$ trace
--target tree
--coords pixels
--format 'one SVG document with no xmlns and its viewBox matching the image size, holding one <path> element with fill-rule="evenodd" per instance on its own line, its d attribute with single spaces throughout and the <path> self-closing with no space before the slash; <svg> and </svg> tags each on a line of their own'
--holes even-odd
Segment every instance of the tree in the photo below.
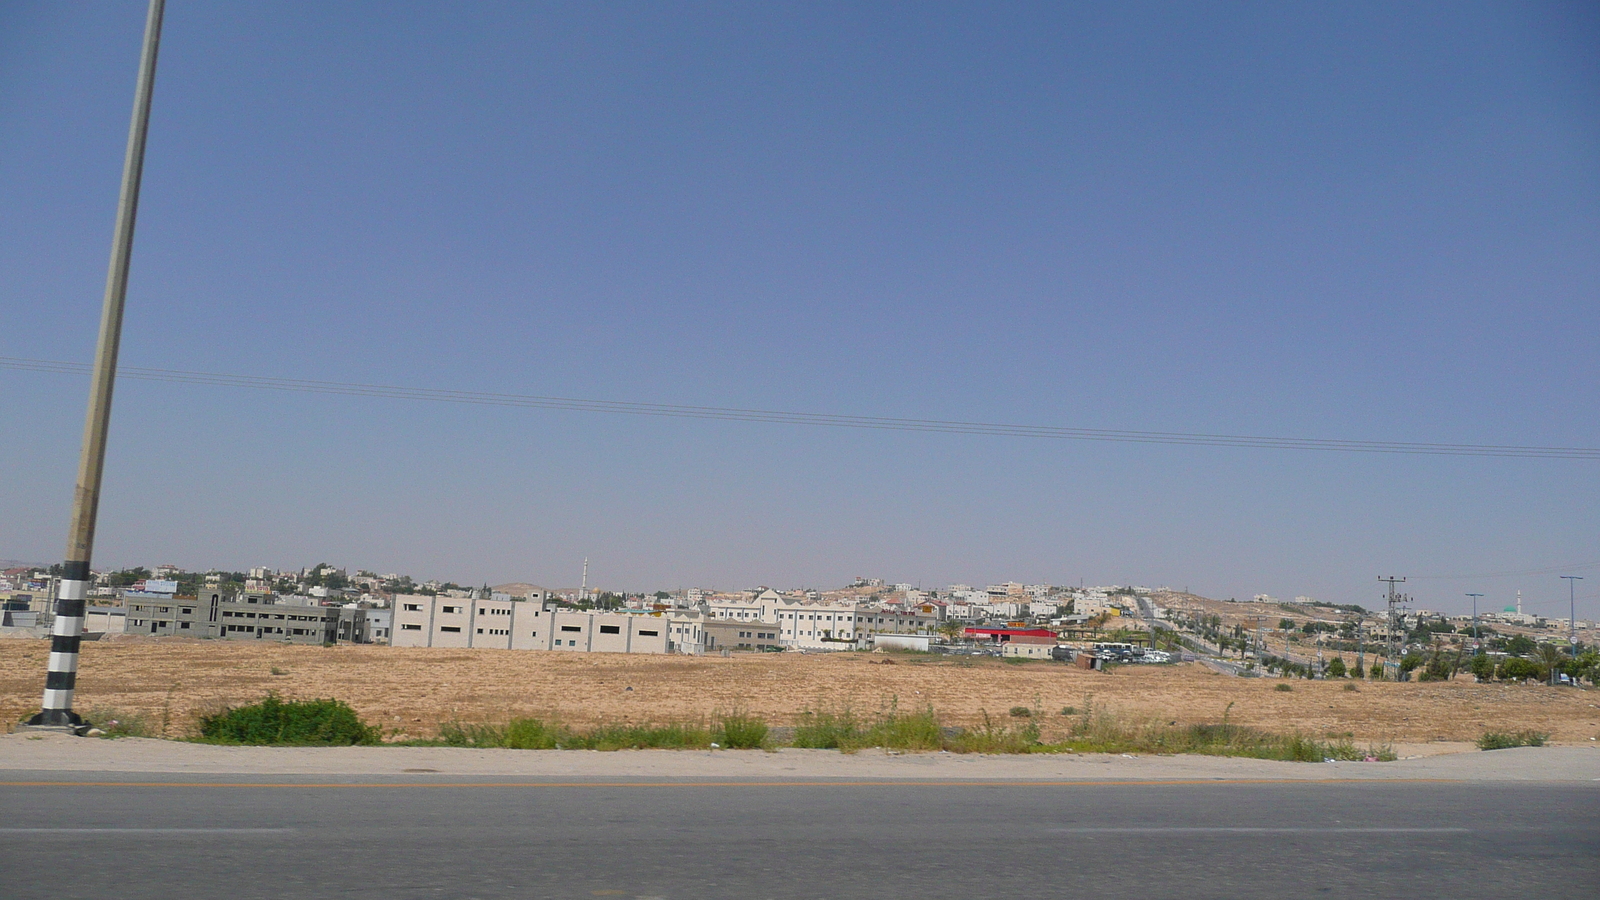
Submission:
<svg viewBox="0 0 1600 900">
<path fill-rule="evenodd" d="M 1295 620 L 1288 618 L 1281 618 L 1277 626 L 1279 630 L 1288 631 L 1292 631 L 1296 626 Z"/>
<path fill-rule="evenodd" d="M 1556 680 L 1556 674 L 1566 660 L 1566 654 L 1553 644 L 1543 644 L 1538 647 L 1537 659 L 1542 671 L 1541 678 L 1549 683 L 1554 684 Z"/>
<path fill-rule="evenodd" d="M 1515 656 L 1527 656 L 1535 652 L 1537 645 L 1532 639 L 1525 635 L 1517 634 L 1508 639 L 1505 643 L 1505 651 L 1509 654 Z"/>
<path fill-rule="evenodd" d="M 1536 678 L 1540 674 L 1538 666 L 1529 660 L 1518 657 L 1509 657 L 1500 663 L 1497 674 L 1501 679 L 1513 681 L 1520 681 L 1530 678 Z"/>
<path fill-rule="evenodd" d="M 1384 676 L 1384 664 L 1380 661 L 1374 661 L 1369 672 L 1371 679 L 1376 680 L 1382 680 Z"/>
<path fill-rule="evenodd" d="M 1405 654 L 1400 662 L 1400 668 L 1402 672 L 1408 673 L 1423 665 L 1425 659 L 1421 653 L 1413 651 Z"/>
<path fill-rule="evenodd" d="M 1342 678 L 1346 676 L 1347 670 L 1344 661 L 1339 657 L 1334 657 L 1328 664 L 1326 672 L 1327 676 L 1333 678 Z"/>
<path fill-rule="evenodd" d="M 110 582 L 113 586 L 122 587 L 127 587 L 140 580 L 145 580 L 151 577 L 151 572 L 146 568 L 140 567 L 113 572 L 110 578 Z"/>
<path fill-rule="evenodd" d="M 1469 668 L 1476 680 L 1480 682 L 1486 682 L 1494 676 L 1494 664 L 1492 660 L 1487 654 L 1480 653 L 1473 656 Z"/>
</svg>

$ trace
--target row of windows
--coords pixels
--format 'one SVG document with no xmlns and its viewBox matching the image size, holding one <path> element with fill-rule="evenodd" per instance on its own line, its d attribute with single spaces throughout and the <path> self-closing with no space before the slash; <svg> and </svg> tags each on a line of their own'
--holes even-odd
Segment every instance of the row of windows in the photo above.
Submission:
<svg viewBox="0 0 1600 900">
<path fill-rule="evenodd" d="M 131 620 L 128 624 L 132 627 L 140 627 L 149 623 L 153 627 L 170 627 L 176 624 L 171 620 Z M 190 629 L 192 623 L 185 621 L 176 623 L 179 628 L 186 629 Z"/>
<path fill-rule="evenodd" d="M 223 618 L 232 618 L 261 619 L 265 620 L 314 622 L 331 620 L 332 616 L 316 615 L 295 615 L 243 612 L 223 611 Z"/>
<path fill-rule="evenodd" d="M 508 629 L 488 629 L 478 628 L 477 633 L 481 634 L 508 635 L 512 632 Z M 406 631 L 422 631 L 422 625 L 415 623 L 402 623 L 399 628 Z M 602 634 L 620 634 L 620 626 L 609 626 L 601 625 L 600 629 Z M 640 637 L 656 637 L 660 634 L 659 630 L 648 630 L 642 629 L 637 632 Z M 439 631 L 450 633 L 461 633 L 461 628 L 457 626 L 440 626 Z M 562 626 L 562 632 L 581 632 L 583 628 L 576 626 Z M 538 638 L 538 631 L 533 631 L 530 636 Z M 575 640 L 569 645 L 576 646 Z M 557 640 L 556 644 L 560 646 L 561 642 Z M 136 621 L 135 625 L 142 624 Z"/>
</svg>

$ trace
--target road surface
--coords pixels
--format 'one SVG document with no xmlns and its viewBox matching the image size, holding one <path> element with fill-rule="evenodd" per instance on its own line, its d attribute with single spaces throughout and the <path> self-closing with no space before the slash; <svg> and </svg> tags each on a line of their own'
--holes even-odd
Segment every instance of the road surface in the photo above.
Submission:
<svg viewBox="0 0 1600 900">
<path fill-rule="evenodd" d="M 1259 780 L 1054 782 L 855 779 L 734 780 L 661 778 L 547 780 L 419 773 L 381 777 L 104 773 L 0 771 L 0 896 L 13 900 L 84 897 L 181 898 L 652 898 L 1309 897 L 1433 897 L 1592 896 L 1600 876 L 1600 781 L 1540 782 L 1405 781 L 1263 783 Z"/>
</svg>

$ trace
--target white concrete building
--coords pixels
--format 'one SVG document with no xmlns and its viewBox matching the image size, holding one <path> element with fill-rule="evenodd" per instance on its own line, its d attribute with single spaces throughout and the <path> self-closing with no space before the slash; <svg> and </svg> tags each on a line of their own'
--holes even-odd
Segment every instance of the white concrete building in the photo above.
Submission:
<svg viewBox="0 0 1600 900">
<path fill-rule="evenodd" d="M 390 644 L 397 647 L 442 647 L 637 653 L 671 653 L 667 619 L 661 613 L 612 613 L 561 609 L 546 601 L 519 601 L 502 594 L 486 599 L 417 595 L 397 595 L 394 605 Z"/>
<path fill-rule="evenodd" d="M 1028 603 L 1028 614 L 1033 617 L 1046 617 L 1058 615 L 1060 606 L 1056 601 L 1035 600 Z"/>
</svg>

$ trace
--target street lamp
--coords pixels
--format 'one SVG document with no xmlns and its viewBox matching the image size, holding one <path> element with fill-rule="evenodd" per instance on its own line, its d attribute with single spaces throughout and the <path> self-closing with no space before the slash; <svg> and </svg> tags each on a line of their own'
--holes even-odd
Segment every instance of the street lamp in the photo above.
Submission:
<svg viewBox="0 0 1600 900">
<path fill-rule="evenodd" d="M 1468 593 L 1465 595 L 1473 598 L 1473 621 L 1474 651 L 1478 649 L 1481 642 L 1479 633 L 1478 618 L 1478 608 L 1477 610 L 1478 599 L 1484 596 L 1482 593 Z"/>
<path fill-rule="evenodd" d="M 1558 577 L 1569 581 L 1569 648 L 1572 656 L 1575 660 L 1577 655 L 1576 646 L 1575 594 L 1575 580 L 1583 580 L 1582 576 L 1563 575 Z"/>
</svg>

